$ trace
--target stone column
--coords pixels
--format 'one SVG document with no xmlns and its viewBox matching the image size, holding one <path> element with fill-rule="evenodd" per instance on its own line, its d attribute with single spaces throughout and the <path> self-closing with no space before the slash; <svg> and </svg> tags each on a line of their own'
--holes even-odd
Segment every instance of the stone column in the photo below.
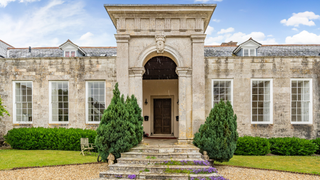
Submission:
<svg viewBox="0 0 320 180">
<path fill-rule="evenodd" d="M 192 104 L 191 99 L 192 101 L 191 92 L 191 70 L 188 68 L 177 67 L 176 72 L 178 74 L 179 78 L 179 136 L 178 143 L 180 144 L 184 144 L 191 143 L 192 139 L 190 139 L 189 135 L 188 135 L 192 129 L 191 117 L 192 119 Z"/>
<path fill-rule="evenodd" d="M 121 94 L 125 94 L 123 95 L 125 96 L 129 95 L 129 51 L 129 44 L 130 35 L 126 34 L 115 34 L 115 36 L 117 43 L 117 50 L 116 69 L 117 81 L 119 85 L 119 89 Z"/>
<path fill-rule="evenodd" d="M 194 132 L 195 134 L 198 130 L 201 124 L 205 123 L 205 73 L 204 46 L 204 42 L 206 35 L 204 34 L 197 34 L 195 35 L 191 35 L 192 45 L 192 70 L 193 68 L 192 77 L 192 122 L 193 126 L 191 134 L 188 134 L 188 137 L 193 136 L 190 138 L 193 138 Z"/>
<path fill-rule="evenodd" d="M 138 104 L 143 111 L 143 86 L 142 81 L 143 83 L 143 75 L 145 71 L 144 67 L 133 67 L 129 69 L 130 88 L 130 92 L 129 90 L 130 95 L 133 94 L 134 94 L 137 99 Z M 142 111 L 142 116 L 143 114 L 143 112 Z"/>
</svg>

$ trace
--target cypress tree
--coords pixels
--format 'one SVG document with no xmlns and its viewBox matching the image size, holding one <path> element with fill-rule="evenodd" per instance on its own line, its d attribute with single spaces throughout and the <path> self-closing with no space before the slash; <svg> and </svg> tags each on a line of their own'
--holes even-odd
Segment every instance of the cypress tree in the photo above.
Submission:
<svg viewBox="0 0 320 180">
<path fill-rule="evenodd" d="M 143 137 L 143 125 L 142 127 L 143 121 L 143 117 L 141 115 L 142 110 L 139 106 L 137 102 L 137 100 L 135 96 L 133 94 L 131 97 L 131 104 L 134 110 L 134 120 L 132 122 L 135 126 L 135 132 L 136 136 L 137 144 L 140 143 Z"/>
<path fill-rule="evenodd" d="M 237 117 L 234 113 L 231 103 L 227 101 L 226 105 L 222 99 L 217 105 L 216 103 L 214 107 L 211 111 L 204 124 L 201 125 L 198 132 L 195 134 L 193 144 L 198 147 L 199 147 L 201 152 L 206 151 L 211 159 L 220 162 L 227 162 L 232 158 L 236 148 L 236 144 L 238 139 L 237 124 Z"/>
<path fill-rule="evenodd" d="M 102 160 L 106 161 L 110 152 L 116 157 L 114 158 L 118 158 L 122 155 L 120 153 L 130 150 L 134 146 L 135 142 L 134 143 L 135 135 L 135 129 L 133 123 L 129 122 L 130 116 L 129 112 L 132 110 L 127 110 L 128 107 L 125 102 L 123 95 L 120 98 L 120 92 L 118 88 L 118 82 L 113 91 L 113 97 L 110 104 L 106 110 L 105 110 L 99 125 L 97 129 L 97 135 L 95 140 L 95 144 L 97 148 Z"/>
</svg>

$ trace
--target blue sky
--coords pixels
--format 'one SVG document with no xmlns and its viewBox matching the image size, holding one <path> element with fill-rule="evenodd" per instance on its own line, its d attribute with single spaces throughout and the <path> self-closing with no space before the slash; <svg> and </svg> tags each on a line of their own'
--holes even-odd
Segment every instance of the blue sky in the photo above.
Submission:
<svg viewBox="0 0 320 180">
<path fill-rule="evenodd" d="M 114 35 L 116 31 L 103 5 L 108 4 L 172 4 L 213 3 L 218 5 L 209 24 L 207 31 L 206 45 L 216 45 L 225 42 L 233 41 L 239 43 L 243 42 L 251 37 L 263 44 L 320 44 L 320 0 L 308 0 L 304 1 L 298 0 L 206 0 L 157 0 L 149 1 L 143 0 L 139 1 L 91 0 L 78 0 L 72 1 L 68 0 L 0 0 L 0 39 L 16 47 L 26 47 L 57 46 L 69 39 L 81 46 L 116 46 Z"/>
</svg>

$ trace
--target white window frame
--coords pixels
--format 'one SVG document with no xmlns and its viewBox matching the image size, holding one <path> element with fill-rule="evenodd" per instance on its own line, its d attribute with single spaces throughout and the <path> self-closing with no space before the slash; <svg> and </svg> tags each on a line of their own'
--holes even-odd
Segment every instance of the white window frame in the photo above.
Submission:
<svg viewBox="0 0 320 180">
<path fill-rule="evenodd" d="M 66 57 L 66 52 L 69 52 L 69 57 L 71 57 L 71 52 L 75 52 L 75 56 L 73 57 L 77 57 L 76 51 L 74 50 L 65 50 L 64 53 L 64 57 Z"/>
<path fill-rule="evenodd" d="M 69 124 L 70 120 L 70 95 L 69 90 L 70 92 L 69 87 L 69 81 L 49 81 L 49 124 Z M 52 87 L 51 89 L 52 85 L 52 82 L 67 82 L 68 84 L 68 122 L 62 121 L 52 121 Z"/>
<path fill-rule="evenodd" d="M 251 124 L 273 124 L 273 79 L 251 79 L 250 86 L 250 105 L 251 109 L 250 114 Z M 252 91 L 252 82 L 255 81 L 270 81 L 270 105 L 269 110 L 270 108 L 270 121 L 268 122 L 253 122 L 252 119 L 252 94 L 253 96 Z"/>
<path fill-rule="evenodd" d="M 106 103 L 107 103 L 106 100 L 106 82 L 102 80 L 100 81 L 92 81 L 88 80 L 90 81 L 86 81 L 86 97 L 85 95 L 86 101 L 85 100 L 86 105 L 85 103 L 86 113 L 86 124 L 100 124 L 101 120 L 99 122 L 89 121 L 88 118 L 89 113 L 88 110 L 89 110 L 88 107 L 88 83 L 91 82 L 104 82 L 104 87 L 105 91 L 104 89 L 105 100 L 104 98 L 105 104 L 105 108 L 107 108 Z"/>
<path fill-rule="evenodd" d="M 33 81 L 13 81 L 13 92 L 12 90 L 13 94 L 13 124 L 33 124 L 34 111 L 33 108 L 34 110 L 33 99 Z M 16 121 L 16 95 L 15 85 L 16 83 L 20 83 L 21 82 L 31 82 L 32 86 L 32 102 L 31 100 L 32 106 L 32 120 L 31 122 L 27 121 L 27 122 L 20 121 Z"/>
<path fill-rule="evenodd" d="M 211 88 L 212 86 L 211 90 L 212 100 L 212 108 L 214 108 L 214 91 L 213 93 L 214 89 L 214 82 L 217 81 L 231 81 L 231 104 L 233 107 L 233 101 L 234 103 L 233 98 L 233 79 L 212 79 L 212 83 Z"/>
<path fill-rule="evenodd" d="M 294 79 L 290 79 L 290 120 L 291 124 L 313 124 L 313 88 L 312 79 L 308 78 L 296 78 Z M 309 121 L 307 122 L 292 122 L 292 105 L 291 107 L 292 103 L 292 81 L 309 81 L 310 87 L 309 86 L 310 90 L 310 95 L 309 112 Z"/>
<path fill-rule="evenodd" d="M 254 48 L 243 48 L 242 56 L 246 57 L 255 56 L 256 56 L 256 49 Z M 245 50 L 248 50 L 248 56 L 245 56 L 244 53 Z M 250 50 L 253 49 L 254 50 L 254 54 L 252 55 L 250 54 Z"/>
</svg>

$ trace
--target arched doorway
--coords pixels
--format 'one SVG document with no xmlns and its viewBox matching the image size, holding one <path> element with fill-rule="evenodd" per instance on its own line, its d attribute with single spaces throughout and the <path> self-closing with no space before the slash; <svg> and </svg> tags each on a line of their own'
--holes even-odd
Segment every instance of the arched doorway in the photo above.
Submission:
<svg viewBox="0 0 320 180">
<path fill-rule="evenodd" d="M 178 121 L 176 121 L 176 117 L 179 114 L 178 109 L 178 76 L 175 71 L 177 66 L 175 62 L 171 58 L 164 56 L 156 56 L 148 60 L 144 66 L 145 70 L 143 77 L 143 90 L 144 104 L 143 108 L 144 116 L 149 116 L 148 121 L 144 120 L 144 128 L 145 132 L 152 136 L 174 136 L 178 137 Z"/>
</svg>

